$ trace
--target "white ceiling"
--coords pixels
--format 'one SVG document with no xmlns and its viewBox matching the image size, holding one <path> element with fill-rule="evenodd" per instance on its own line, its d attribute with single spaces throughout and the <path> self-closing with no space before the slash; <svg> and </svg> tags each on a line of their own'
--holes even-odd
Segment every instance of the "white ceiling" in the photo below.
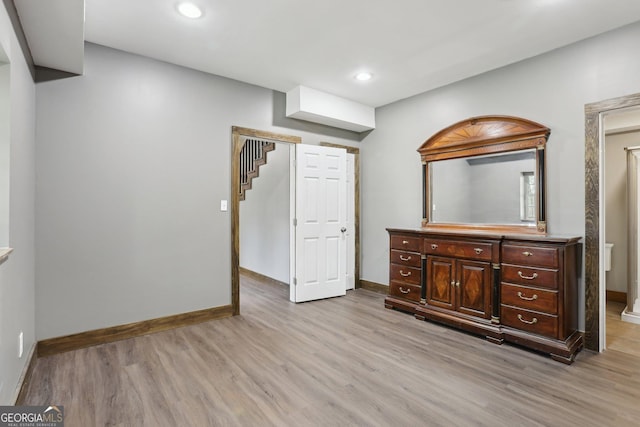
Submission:
<svg viewBox="0 0 640 427">
<path fill-rule="evenodd" d="M 49 1 L 35 0 L 14 0 L 27 41 L 35 63 L 41 66 L 77 74 L 81 74 L 83 70 L 84 38 L 84 0 L 53 0 Z"/>
<path fill-rule="evenodd" d="M 374 107 L 380 106 L 548 51 L 603 32 L 640 20 L 640 0 L 292 0 L 191 0 L 205 10 L 202 18 L 190 20 L 175 13 L 178 0 L 86 0 L 85 40 L 91 42 L 131 52 L 284 92 L 301 85 L 330 93 Z M 36 63 L 47 55 L 64 57 L 66 48 L 60 45 L 49 47 L 50 38 L 40 26 L 29 28 L 25 25 Z M 69 10 L 68 16 L 76 17 L 80 0 L 15 0 L 16 4 L 25 3 L 20 9 L 42 10 L 42 4 L 53 3 Z M 374 72 L 374 78 L 365 84 L 352 78 L 360 69 Z M 70 24 L 57 20 L 59 26 L 47 34 L 65 33 Z"/>
</svg>

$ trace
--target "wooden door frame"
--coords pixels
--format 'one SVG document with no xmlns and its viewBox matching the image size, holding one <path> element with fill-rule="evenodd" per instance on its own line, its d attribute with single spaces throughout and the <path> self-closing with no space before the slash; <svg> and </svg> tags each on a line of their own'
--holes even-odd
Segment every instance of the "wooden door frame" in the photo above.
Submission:
<svg viewBox="0 0 640 427">
<path fill-rule="evenodd" d="M 239 222 L 240 184 L 239 173 L 240 175 L 240 153 L 243 147 L 246 137 L 250 137 L 282 143 L 297 144 L 302 142 L 302 137 L 274 133 L 246 128 L 234 126 L 232 127 L 231 190 L 231 260 L 231 303 L 234 315 L 240 315 L 240 276 L 239 272 L 240 268 L 239 262 L 240 256 L 239 252 L 240 244 Z"/>
<path fill-rule="evenodd" d="M 634 94 L 585 105 L 585 249 L 585 348 L 600 352 L 604 338 L 601 334 L 601 295 L 604 284 L 601 275 L 600 248 L 602 231 L 600 226 L 601 214 L 601 196 L 604 196 L 604 189 L 600 185 L 601 158 L 600 154 L 603 149 L 604 142 L 602 124 L 603 115 L 629 107 L 640 106 L 640 94 Z"/>
<path fill-rule="evenodd" d="M 301 137 L 275 133 L 240 127 L 232 126 L 231 172 L 231 264 L 231 303 L 234 315 L 240 315 L 240 287 L 239 242 L 240 238 L 239 203 L 240 183 L 238 178 L 240 170 L 239 157 L 246 137 L 252 137 L 281 143 L 296 144 L 302 143 Z M 319 145 L 346 149 L 348 153 L 354 154 L 355 196 L 354 222 L 355 232 L 355 289 L 360 288 L 360 163 L 359 148 L 324 142 Z"/>
</svg>

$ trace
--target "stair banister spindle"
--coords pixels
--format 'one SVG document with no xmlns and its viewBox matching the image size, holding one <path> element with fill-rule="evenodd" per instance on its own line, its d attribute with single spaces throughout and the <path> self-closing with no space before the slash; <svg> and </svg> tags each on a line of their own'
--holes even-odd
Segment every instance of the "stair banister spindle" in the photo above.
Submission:
<svg viewBox="0 0 640 427">
<path fill-rule="evenodd" d="M 239 154 L 240 160 L 240 200 L 244 200 L 245 194 L 246 191 L 251 188 L 252 179 L 257 177 L 260 166 L 265 164 L 267 153 L 275 149 L 275 144 L 271 142 L 267 141 L 252 139 L 247 139 Z"/>
</svg>

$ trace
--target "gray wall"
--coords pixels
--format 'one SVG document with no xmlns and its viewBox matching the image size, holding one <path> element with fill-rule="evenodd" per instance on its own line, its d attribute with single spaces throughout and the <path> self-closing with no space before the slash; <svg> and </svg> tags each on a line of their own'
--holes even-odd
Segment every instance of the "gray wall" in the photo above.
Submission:
<svg viewBox="0 0 640 427">
<path fill-rule="evenodd" d="M 640 132 L 630 132 L 621 134 L 607 135 L 605 139 L 605 231 L 606 241 L 614 244 L 612 251 L 612 258 L 611 271 L 606 273 L 606 289 L 614 291 L 627 293 L 627 259 L 628 247 L 627 206 L 627 163 L 625 147 L 631 147 L 640 145 Z"/>
<path fill-rule="evenodd" d="M 290 187 L 289 144 L 276 144 L 275 151 L 267 152 L 267 164 L 260 166 L 259 177 L 253 180 L 252 188 L 246 192 L 246 199 L 240 202 L 240 266 L 250 270 L 288 284 L 290 280 L 289 262 L 290 258 Z"/>
<path fill-rule="evenodd" d="M 584 126 L 584 106 L 588 103 L 640 92 L 640 58 L 637 54 L 640 27 L 638 23 L 549 53 L 386 106 L 376 111 L 377 128 L 363 141 L 361 153 L 362 163 L 362 245 L 363 249 L 362 278 L 376 282 L 388 284 L 388 236 L 384 227 L 419 227 L 421 215 L 421 177 L 420 158 L 415 150 L 434 133 L 456 122 L 472 116 L 500 114 L 524 117 L 548 126 L 552 130 L 547 149 L 548 204 L 547 215 L 549 231 L 554 234 L 584 235 Z M 583 329 L 584 283 L 580 278 L 580 328 Z"/>
<path fill-rule="evenodd" d="M 0 404 L 4 405 L 13 404 L 16 396 L 16 388 L 19 377 L 28 360 L 28 355 L 35 342 L 34 283 L 34 205 L 35 179 L 34 155 L 35 145 L 35 87 L 4 7 L 0 7 L 0 42 L 11 64 L 10 77 L 10 167 L 9 244 L 15 250 L 6 261 L 0 265 Z M 18 359 L 18 335 L 21 330 L 24 334 L 24 355 Z"/>
<path fill-rule="evenodd" d="M 0 247 L 9 247 L 9 234 L 10 178 L 10 95 L 10 64 L 0 63 Z M 3 56 L 7 55 L 4 52 L 0 52 Z"/>
<path fill-rule="evenodd" d="M 220 212 L 220 199 L 230 200 L 230 167 L 231 129 L 232 125 L 302 136 L 303 143 L 316 144 L 322 141 L 357 146 L 356 134 L 284 118 L 285 95 L 277 92 L 96 45 L 85 44 L 85 75 L 37 84 L 37 163 L 36 226 L 37 256 L 36 277 L 37 337 L 42 339 L 206 308 L 230 305 L 230 212 Z"/>
</svg>

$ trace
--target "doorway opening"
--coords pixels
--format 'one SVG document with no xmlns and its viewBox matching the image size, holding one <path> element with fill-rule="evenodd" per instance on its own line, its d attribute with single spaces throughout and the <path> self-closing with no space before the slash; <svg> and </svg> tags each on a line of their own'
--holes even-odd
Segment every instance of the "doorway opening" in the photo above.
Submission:
<svg viewBox="0 0 640 427">
<path fill-rule="evenodd" d="M 241 184 L 239 209 L 240 253 L 240 269 L 242 276 L 288 288 L 290 283 L 290 160 L 294 144 L 266 141 L 253 138 L 246 138 L 241 154 L 240 163 L 240 178 Z"/>
<path fill-rule="evenodd" d="M 231 239 L 232 249 L 231 253 L 232 273 L 232 287 L 231 291 L 233 314 L 237 316 L 240 312 L 240 247 L 241 243 L 240 236 L 240 218 L 241 170 L 241 153 L 247 139 L 257 139 L 276 143 L 280 147 L 290 147 L 290 150 L 282 150 L 292 152 L 296 145 L 302 142 L 301 137 L 273 133 L 238 127 L 232 127 L 231 189 Z M 359 274 L 360 260 L 359 233 L 359 148 L 345 147 L 327 143 L 321 143 L 321 145 L 337 148 L 346 148 L 347 153 L 351 156 L 353 167 L 351 176 L 354 186 L 352 195 L 354 202 L 351 208 L 354 210 L 353 229 L 355 251 L 352 255 L 354 268 L 352 284 L 354 288 L 359 288 Z M 290 195 L 294 194 L 295 182 L 290 182 Z M 293 254 L 293 242 L 291 242 L 289 254 Z M 290 206 L 293 210 L 293 197 L 290 201 Z"/>
<path fill-rule="evenodd" d="M 605 228 L 604 147 L 604 121 L 606 116 L 633 107 L 640 107 L 640 93 L 585 105 L 585 240 L 584 244 L 585 260 L 585 348 L 596 351 L 604 351 L 606 344 L 606 287 L 604 263 L 605 245 Z"/>
<path fill-rule="evenodd" d="M 640 307 L 636 303 L 638 292 L 638 263 L 637 255 L 638 243 L 638 158 L 640 154 L 640 109 L 632 107 L 605 114 L 603 118 L 604 142 L 604 198 L 605 236 L 604 269 L 606 294 L 605 339 L 605 348 L 640 355 L 640 316 L 636 313 Z"/>
</svg>

